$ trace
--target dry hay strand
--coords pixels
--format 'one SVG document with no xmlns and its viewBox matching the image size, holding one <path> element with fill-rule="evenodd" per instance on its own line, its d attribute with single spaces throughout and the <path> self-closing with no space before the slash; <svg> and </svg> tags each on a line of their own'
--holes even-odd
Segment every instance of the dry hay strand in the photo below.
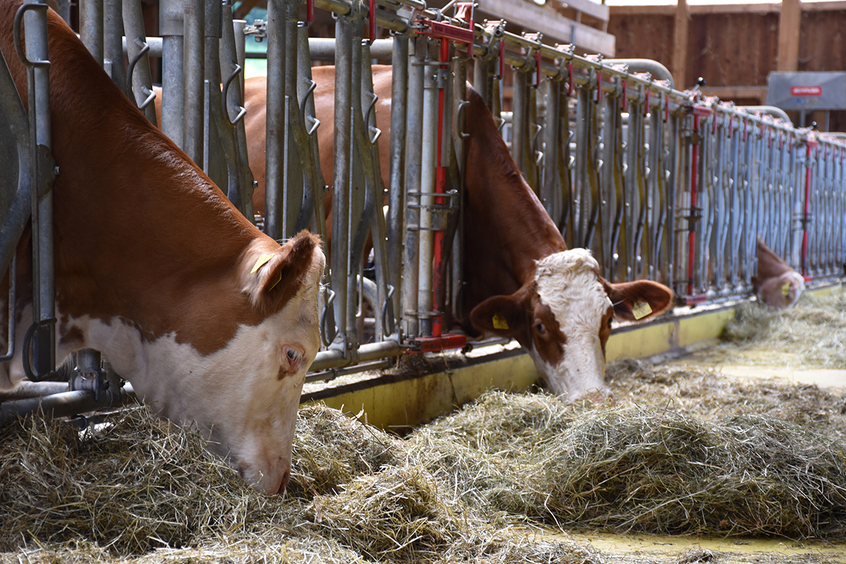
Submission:
<svg viewBox="0 0 846 564">
<path fill-rule="evenodd" d="M 556 397 L 488 393 L 471 407 L 413 433 L 410 450 L 420 463 L 449 483 L 447 487 L 461 492 L 479 511 L 493 510 L 573 529 L 664 534 L 772 535 L 796 538 L 836 536 L 846 533 L 846 447 L 819 434 L 771 417 L 749 415 L 715 422 L 698 420 L 686 413 L 636 406 L 564 406 Z M 522 424 L 513 417 L 525 402 L 527 412 L 538 414 L 524 419 Z M 538 427 L 543 420 L 552 423 L 546 430 Z M 512 430 L 499 437 L 497 429 Z"/>
<path fill-rule="evenodd" d="M 711 420 L 751 413 L 762 414 L 815 430 L 825 435 L 846 441 L 846 395 L 811 384 L 793 384 L 775 379 L 763 379 L 759 381 L 747 381 L 726 377 L 710 369 L 680 365 L 653 365 L 642 360 L 625 359 L 609 365 L 606 374 L 607 384 L 618 400 L 681 410 L 696 417 Z"/>
<path fill-rule="evenodd" d="M 464 530 L 451 507 L 446 504 L 433 478 L 423 470 L 413 467 L 391 467 L 373 475 L 360 476 L 348 484 L 338 494 L 314 497 L 312 508 L 312 520 L 330 536 L 340 536 L 345 544 L 374 559 L 389 557 L 393 560 L 410 561 L 433 561 L 453 543 Z"/>
<path fill-rule="evenodd" d="M 122 412 L 113 423 L 98 431 L 88 430 L 81 434 L 64 423 L 35 416 L 19 419 L 0 428 L 0 504 L 4 510 L 3 526 L 0 532 L 0 550 L 14 550 L 28 542 L 59 542 L 77 538 L 88 539 L 120 555 L 146 553 L 158 547 L 189 545 L 201 537 L 238 531 L 254 520 L 271 517 L 273 508 L 261 498 L 252 495 L 236 472 L 205 449 L 205 441 L 196 431 L 181 429 L 152 416 L 146 408 L 134 408 Z"/>
<path fill-rule="evenodd" d="M 487 564 L 534 563 L 593 564 L 601 561 L 594 552 L 569 542 L 553 542 L 535 539 L 508 526 L 495 527 L 465 504 L 460 498 L 444 490 L 442 483 L 417 464 L 398 467 L 387 467 L 375 474 L 360 476 L 345 486 L 339 494 L 315 497 L 309 514 L 321 533 L 336 539 L 368 558 L 379 561 L 421 563 L 481 562 Z"/>
<path fill-rule="evenodd" d="M 432 476 L 408 462 L 403 442 L 323 406 L 303 407 L 295 441 L 301 455 L 292 483 L 299 491 L 284 498 L 270 497 L 250 489 L 225 463 L 205 450 L 205 441 L 195 430 L 178 428 L 156 418 L 144 408 L 131 409 L 101 430 L 79 433 L 66 424 L 36 415 L 18 420 L 0 428 L 0 506 L 4 509 L 0 535 L 0 562 L 54 563 L 59 562 L 207 563 L 298 562 L 350 563 L 389 562 L 484 562 L 488 564 L 557 562 L 575 564 L 599 562 L 591 553 L 568 542 L 537 541 L 503 527 L 494 527 L 474 516 L 464 503 L 448 494 Z"/>
<path fill-rule="evenodd" d="M 299 411 L 293 449 L 293 457 L 291 477 L 288 487 L 289 495 L 309 499 L 314 496 L 331 493 L 357 476 L 373 474 L 386 465 L 396 464 L 401 446 L 397 439 L 380 430 L 345 416 L 336 410 L 320 405 L 302 407 Z"/>
<path fill-rule="evenodd" d="M 744 302 L 737 305 L 735 318 L 727 324 L 722 337 L 725 343 L 701 355 L 706 358 L 726 362 L 742 357 L 744 363 L 770 364 L 786 356 L 790 362 L 803 367 L 846 367 L 846 288 L 840 287 L 825 296 L 816 296 L 810 293 L 803 293 L 793 308 L 781 309 L 771 308 L 760 302 Z M 759 347 L 765 347 L 779 354 L 765 354 L 758 357 L 743 353 Z"/>
</svg>

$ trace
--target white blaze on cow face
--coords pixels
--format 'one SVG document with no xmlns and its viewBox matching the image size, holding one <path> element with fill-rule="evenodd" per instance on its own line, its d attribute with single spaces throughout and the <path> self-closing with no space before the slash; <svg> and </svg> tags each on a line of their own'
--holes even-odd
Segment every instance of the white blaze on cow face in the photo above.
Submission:
<svg viewBox="0 0 846 564">
<path fill-rule="evenodd" d="M 535 281 L 540 303 L 550 309 L 558 325 L 559 339 L 563 336 L 563 348 L 558 355 L 543 352 L 538 346 L 532 347 L 529 351 L 538 369 L 552 391 L 564 400 L 572 401 L 587 393 L 595 391 L 608 393 L 604 381 L 605 365 L 604 346 L 600 334 L 605 328 L 607 340 L 607 326 L 613 313 L 613 308 L 599 275 L 599 265 L 586 249 L 574 249 L 552 254 L 537 262 Z M 535 322 L 532 327 L 533 343 L 538 343 L 543 335 L 556 329 Z"/>
</svg>

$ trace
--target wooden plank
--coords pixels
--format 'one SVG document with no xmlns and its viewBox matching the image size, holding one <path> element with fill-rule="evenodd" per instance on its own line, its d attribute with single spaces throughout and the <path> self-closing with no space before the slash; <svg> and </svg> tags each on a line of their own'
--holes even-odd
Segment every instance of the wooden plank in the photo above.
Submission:
<svg viewBox="0 0 846 564">
<path fill-rule="evenodd" d="M 675 14 L 674 39 L 674 48 L 672 56 L 671 71 L 675 81 L 675 88 L 681 90 L 687 86 L 687 55 L 688 33 L 689 20 L 690 16 L 688 9 L 686 0 L 677 0 L 677 4 Z"/>
<path fill-rule="evenodd" d="M 547 9 L 526 1 L 504 0 L 485 0 L 484 5 L 480 6 L 477 10 L 491 17 L 504 19 L 508 22 L 532 31 L 543 33 L 545 43 L 555 42 L 570 43 L 574 42 L 582 51 L 593 54 L 598 53 L 608 56 L 615 56 L 615 37 L 600 30 L 578 23 L 559 14 L 552 9 Z"/>
<path fill-rule="evenodd" d="M 743 13 L 751 14 L 778 13 L 781 9 L 781 3 L 770 3 L 749 4 L 741 3 L 719 4 L 693 4 L 688 6 L 689 11 L 692 15 L 709 14 L 720 14 Z M 676 7 L 672 5 L 615 5 L 610 7 L 610 15 L 614 17 L 632 15 L 658 15 L 669 16 L 674 14 Z M 801 11 L 810 12 L 846 11 L 846 1 L 826 1 L 822 2 L 801 2 Z"/>
<path fill-rule="evenodd" d="M 553 4 L 562 4 L 570 7 L 577 11 L 603 21 L 608 21 L 610 13 L 609 10 L 609 6 L 596 3 L 590 0 L 554 0 Z"/>
<path fill-rule="evenodd" d="M 779 22 L 779 37 L 777 63 L 777 70 L 783 72 L 798 71 L 798 66 L 799 45 L 801 16 L 801 11 L 800 0 L 782 0 Z"/>
<path fill-rule="evenodd" d="M 758 105 L 764 104 L 766 98 L 767 86 L 740 86 L 710 87 L 706 86 L 701 89 L 704 96 L 715 96 L 724 101 L 729 101 L 743 99 L 754 99 L 758 100 Z"/>
</svg>

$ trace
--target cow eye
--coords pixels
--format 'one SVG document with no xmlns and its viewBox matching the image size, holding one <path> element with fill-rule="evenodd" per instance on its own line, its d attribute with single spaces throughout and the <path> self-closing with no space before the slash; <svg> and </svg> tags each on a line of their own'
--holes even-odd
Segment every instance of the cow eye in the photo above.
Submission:
<svg viewBox="0 0 846 564">
<path fill-rule="evenodd" d="M 536 331 L 540 334 L 541 334 L 545 333 L 546 329 L 544 324 L 542 322 L 538 322 L 535 326 Z"/>
<path fill-rule="evenodd" d="M 295 362 L 299 360 L 302 356 L 300 352 L 291 347 L 285 347 L 285 353 L 289 361 Z"/>
</svg>

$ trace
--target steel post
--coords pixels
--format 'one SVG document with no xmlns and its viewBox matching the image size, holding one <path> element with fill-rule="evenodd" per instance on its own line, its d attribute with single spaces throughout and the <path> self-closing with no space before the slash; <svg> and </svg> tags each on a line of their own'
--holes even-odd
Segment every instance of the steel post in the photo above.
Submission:
<svg viewBox="0 0 846 564">
<path fill-rule="evenodd" d="M 393 47 L 392 64 L 391 135 L 390 141 L 389 192 L 389 206 L 386 227 L 388 243 L 388 257 L 389 283 L 395 290 L 392 297 L 394 312 L 402 312 L 401 297 L 401 288 L 403 276 L 403 222 L 407 188 L 404 180 L 406 123 L 405 116 L 408 98 L 409 80 L 408 62 L 409 58 L 409 38 L 407 33 L 394 33 L 392 40 Z"/>
<path fill-rule="evenodd" d="M 428 43 L 425 37 L 417 36 L 411 44 L 411 51 L 409 61 L 408 96 L 406 120 L 404 183 L 406 187 L 405 226 L 403 252 L 402 305 L 403 333 L 405 337 L 415 337 L 421 334 L 418 313 L 419 251 L 418 247 L 420 220 L 421 167 L 423 124 L 423 99 L 425 64 L 428 58 Z"/>
<path fill-rule="evenodd" d="M 104 57 L 104 0 L 80 0 L 79 14 L 80 26 L 80 38 L 88 50 L 99 64 L 103 67 Z"/>
<path fill-rule="evenodd" d="M 162 39 L 162 121 L 160 125 L 161 131 L 179 146 L 183 146 L 184 90 L 183 67 L 183 35 L 184 31 L 183 0 L 160 0 L 160 31 Z"/>
<path fill-rule="evenodd" d="M 204 148 L 204 121 L 203 116 L 204 98 L 205 28 L 205 2 L 201 0 L 183 0 L 184 20 L 184 74 L 185 87 L 184 85 L 183 142 L 181 146 L 187 155 L 196 163 L 202 165 Z"/>
</svg>

